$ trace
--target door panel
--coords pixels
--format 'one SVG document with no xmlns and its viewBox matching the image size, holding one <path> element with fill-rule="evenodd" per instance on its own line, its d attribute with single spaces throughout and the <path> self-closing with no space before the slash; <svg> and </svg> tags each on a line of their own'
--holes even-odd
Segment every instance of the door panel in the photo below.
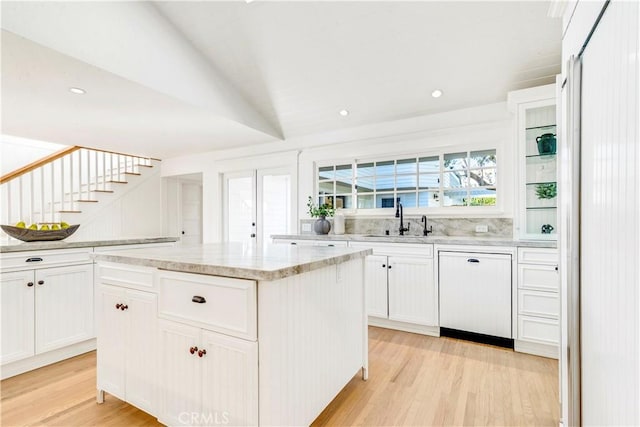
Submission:
<svg viewBox="0 0 640 427">
<path fill-rule="evenodd" d="M 33 356 L 35 350 L 34 343 L 34 293 L 35 289 L 34 280 L 34 270 L 18 272 L 3 273 L 1 280 L 1 296 L 2 308 L 1 312 L 2 330 L 0 363 L 4 364 L 10 362 Z M 28 286 L 29 282 L 33 286 Z"/>
<path fill-rule="evenodd" d="M 126 340 L 125 335 L 127 331 L 126 317 L 124 311 L 119 308 L 119 304 L 126 303 L 125 292 L 122 288 L 105 285 L 100 285 L 98 289 L 98 296 L 96 304 L 97 312 L 97 326 L 99 338 L 97 342 L 97 388 L 106 391 L 122 400 L 126 399 L 125 392 L 125 354 Z"/>
<path fill-rule="evenodd" d="M 278 234 L 283 235 L 292 233 L 291 224 L 291 218 L 292 214 L 291 203 L 291 177 L 289 173 L 280 172 L 258 171 L 258 205 L 260 208 L 260 216 L 258 220 L 259 239 L 258 244 L 267 243 L 271 241 L 271 235 Z"/>
<path fill-rule="evenodd" d="M 399 321 L 432 326 L 437 325 L 436 312 L 436 296 L 433 275 L 433 259 L 402 257 L 389 257 L 389 319 Z"/>
<path fill-rule="evenodd" d="M 86 340 L 94 337 L 93 322 L 94 318 L 93 275 L 93 264 L 43 269 L 36 271 L 36 353 L 41 353 Z"/>
<path fill-rule="evenodd" d="M 233 242 L 253 243 L 255 241 L 256 229 L 256 180 L 254 172 L 225 175 L 225 199 L 226 203 L 225 216 L 225 227 L 226 241 Z"/>
<path fill-rule="evenodd" d="M 190 348 L 199 346 L 200 340 L 200 328 L 183 325 L 173 322 L 159 320 L 161 367 L 161 373 L 159 421 L 167 425 L 192 425 L 200 423 L 201 405 L 201 361 L 196 353 L 191 354 Z"/>
<path fill-rule="evenodd" d="M 181 208 L 182 230 L 181 243 L 187 245 L 199 244 L 202 243 L 202 187 L 200 184 L 183 182 L 181 186 L 181 194 L 182 210 Z"/>
<path fill-rule="evenodd" d="M 367 306 L 367 315 L 372 316 L 386 318 L 388 317 L 388 307 L 387 303 L 388 299 L 387 280 L 387 257 L 380 255 L 368 255 L 365 260 L 365 279 Z"/>
<path fill-rule="evenodd" d="M 202 412 L 203 421 L 209 421 L 207 425 L 222 425 L 241 426 L 258 425 L 258 343 L 234 338 L 211 332 L 203 331 L 202 344 L 207 353 L 202 357 L 202 378 L 215 378 L 215 381 L 204 381 L 202 396 L 203 405 Z"/>
</svg>

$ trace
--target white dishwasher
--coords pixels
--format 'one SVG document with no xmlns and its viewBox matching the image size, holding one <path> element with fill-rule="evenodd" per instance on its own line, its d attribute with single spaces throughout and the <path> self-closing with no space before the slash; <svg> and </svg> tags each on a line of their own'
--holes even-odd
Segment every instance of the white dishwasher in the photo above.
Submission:
<svg viewBox="0 0 640 427">
<path fill-rule="evenodd" d="M 439 289 L 440 311 L 440 327 L 504 338 L 512 338 L 512 267 L 511 254 L 494 254 L 440 251 L 439 256 Z"/>
</svg>

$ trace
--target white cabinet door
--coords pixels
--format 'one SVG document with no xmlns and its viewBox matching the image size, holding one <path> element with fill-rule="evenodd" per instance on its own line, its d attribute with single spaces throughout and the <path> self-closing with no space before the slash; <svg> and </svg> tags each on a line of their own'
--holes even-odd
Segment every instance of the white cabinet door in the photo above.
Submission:
<svg viewBox="0 0 640 427">
<path fill-rule="evenodd" d="M 126 317 L 121 309 L 121 304 L 126 304 L 125 297 L 125 290 L 114 286 L 102 285 L 98 288 L 98 296 L 96 305 L 98 334 L 97 347 L 97 389 L 106 391 L 122 400 L 125 400 L 125 354 L 127 326 Z"/>
<path fill-rule="evenodd" d="M 94 337 L 93 322 L 94 318 L 93 273 L 93 264 L 88 264 L 72 266 L 51 268 L 37 270 L 35 275 L 36 281 L 36 314 L 35 318 L 36 326 L 36 353 L 41 353 L 74 344 Z"/>
<path fill-rule="evenodd" d="M 159 421 L 167 425 L 197 425 L 202 423 L 201 407 L 202 363 L 198 354 L 200 339 L 200 329 L 195 327 L 183 325 L 175 322 L 159 320 L 161 367 L 161 373 Z M 193 348 L 194 352 L 189 351 Z"/>
<path fill-rule="evenodd" d="M 388 299 L 387 280 L 387 257 L 380 255 L 368 255 L 365 260 L 365 278 L 367 309 L 367 315 L 376 317 L 387 318 L 388 314 L 388 307 L 387 303 Z"/>
<path fill-rule="evenodd" d="M 389 256 L 388 260 L 389 266 L 388 274 L 389 282 L 389 319 L 399 321 L 432 326 L 437 325 L 436 312 L 436 295 L 433 274 L 433 259 Z"/>
<path fill-rule="evenodd" d="M 212 332 L 202 331 L 202 349 L 206 350 L 206 354 L 202 355 L 202 378 L 210 378 L 210 381 L 204 381 L 202 385 L 202 418 L 201 423 L 208 425 L 218 425 L 249 426 L 258 424 L 258 343 L 239 339 Z"/>
<path fill-rule="evenodd" d="M 1 334 L 2 332 L 0 363 L 4 364 L 34 355 L 34 296 L 35 290 L 33 270 L 8 273 L 2 273 L 0 282 L 1 290 Z"/>
<path fill-rule="evenodd" d="M 507 338 L 512 338 L 511 305 L 511 255 L 446 252 L 440 252 L 439 265 L 440 326 L 448 328 Z"/>
<path fill-rule="evenodd" d="M 125 303 L 127 308 L 122 313 L 126 319 L 127 328 L 125 332 L 126 340 L 125 385 L 126 401 L 149 413 L 155 413 L 157 399 L 156 392 L 160 381 L 156 378 L 158 354 L 157 319 L 157 296 L 153 293 L 131 290 L 127 290 Z"/>
</svg>

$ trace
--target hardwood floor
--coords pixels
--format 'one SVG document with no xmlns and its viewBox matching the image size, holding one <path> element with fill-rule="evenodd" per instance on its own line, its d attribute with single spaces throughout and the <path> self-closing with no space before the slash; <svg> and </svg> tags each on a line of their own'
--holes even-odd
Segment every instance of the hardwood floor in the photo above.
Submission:
<svg viewBox="0 0 640 427">
<path fill-rule="evenodd" d="M 464 425 L 487 426 L 557 426 L 559 417 L 557 361 L 513 352 L 509 350 L 447 338 L 436 338 L 379 328 L 369 327 L 370 379 L 365 382 L 357 374 L 315 421 L 313 426 L 459 426 Z M 95 404 L 95 351 L 44 368 L 2 381 L 1 392 L 0 426 L 46 425 L 51 426 L 136 426 L 159 425 L 155 418 L 109 395 L 103 405 Z"/>
</svg>

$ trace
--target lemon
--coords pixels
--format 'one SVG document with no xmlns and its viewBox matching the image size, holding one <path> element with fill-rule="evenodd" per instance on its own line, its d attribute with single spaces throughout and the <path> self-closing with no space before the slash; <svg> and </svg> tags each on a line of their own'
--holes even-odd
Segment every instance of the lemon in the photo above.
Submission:
<svg viewBox="0 0 640 427">
<path fill-rule="evenodd" d="M 30 230 L 37 230 L 38 228 L 37 224 L 33 223 L 35 224 L 31 224 L 29 227 Z"/>
<path fill-rule="evenodd" d="M 45 224 L 43 224 L 40 229 L 42 231 L 50 231 L 49 225 Z"/>
<path fill-rule="evenodd" d="M 69 224 L 65 222 L 61 222 L 60 224 L 60 228 L 62 229 L 66 229 L 69 228 Z"/>
<path fill-rule="evenodd" d="M 15 226 L 15 227 L 20 228 L 26 228 L 26 225 L 24 221 L 22 221 L 18 222 Z"/>
<path fill-rule="evenodd" d="M 60 226 L 58 224 L 54 224 L 51 226 L 51 230 L 60 230 Z"/>
</svg>

